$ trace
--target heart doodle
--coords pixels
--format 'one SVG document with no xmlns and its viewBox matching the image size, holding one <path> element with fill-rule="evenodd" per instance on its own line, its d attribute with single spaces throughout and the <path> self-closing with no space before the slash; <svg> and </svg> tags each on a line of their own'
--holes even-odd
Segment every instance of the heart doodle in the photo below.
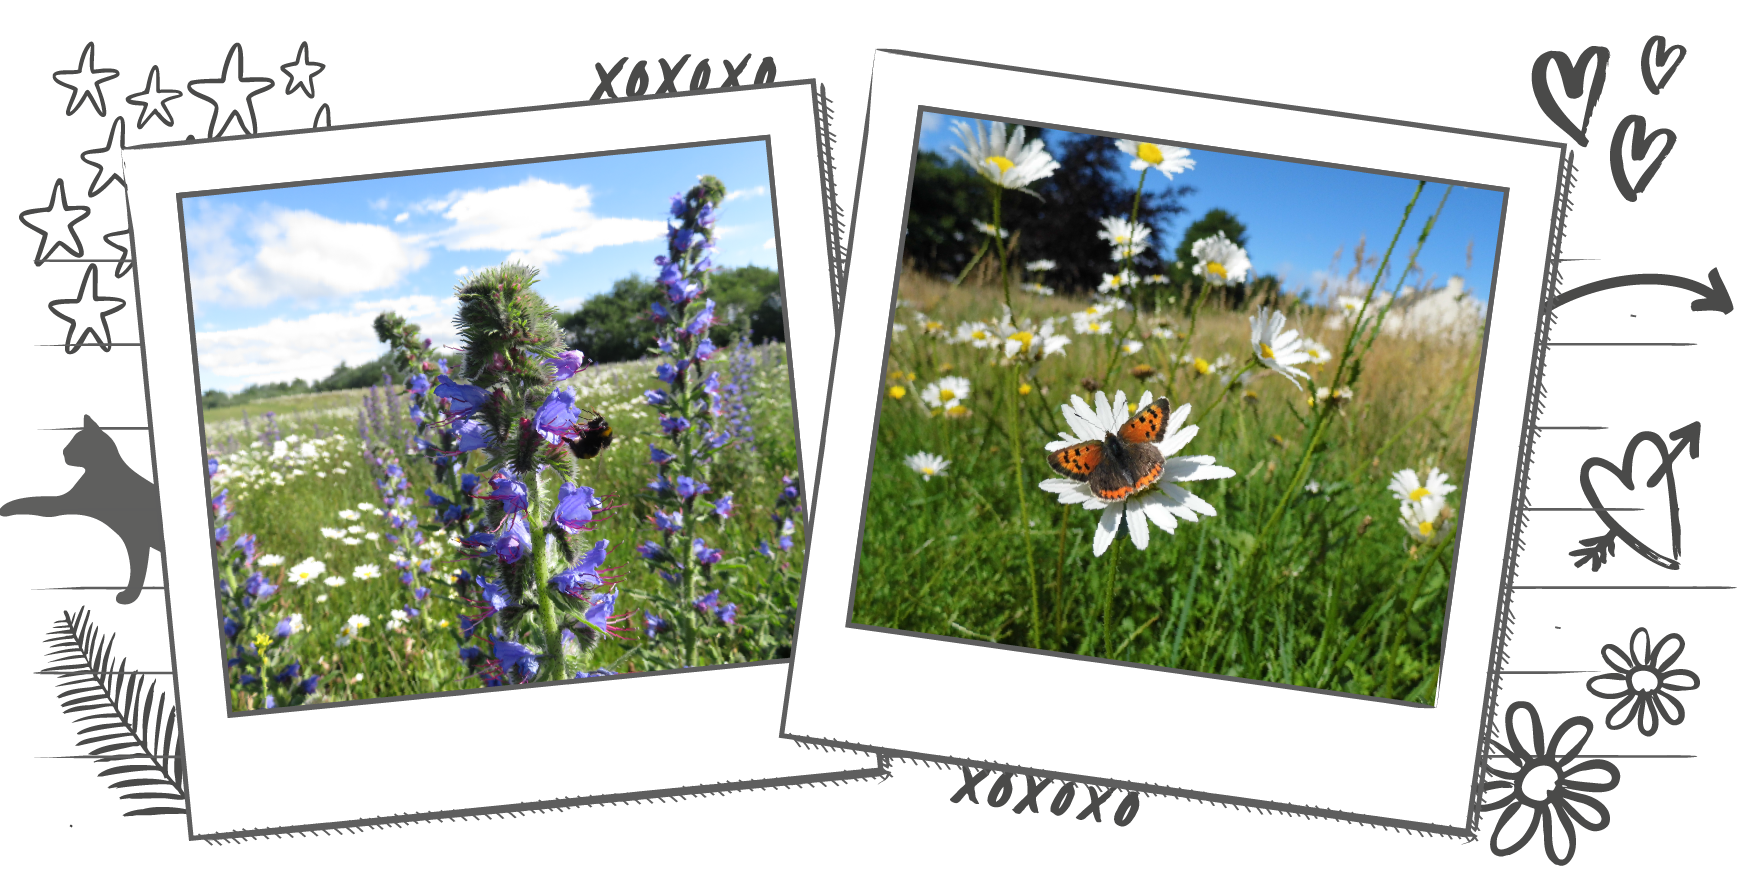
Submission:
<svg viewBox="0 0 1738 870">
<path fill-rule="evenodd" d="M 1687 54 L 1687 49 L 1681 44 L 1668 47 L 1664 35 L 1655 35 L 1649 39 L 1644 48 L 1641 60 L 1642 75 L 1646 86 L 1652 94 L 1657 95 L 1661 92 Z M 1656 79 L 1656 70 L 1664 70 L 1659 74 Z M 1671 58 L 1668 65 L 1667 57 Z"/>
<path fill-rule="evenodd" d="M 1595 513 L 1608 529 L 1607 534 L 1579 541 L 1585 548 L 1571 551 L 1570 555 L 1576 559 L 1575 568 L 1590 563 L 1596 573 L 1615 553 L 1615 545 L 1620 540 L 1646 559 L 1663 568 L 1678 570 L 1681 551 L 1681 527 L 1673 464 L 1686 447 L 1692 460 L 1699 456 L 1700 422 L 1693 422 L 1668 435 L 1677 445 L 1668 449 L 1665 439 L 1653 432 L 1639 432 L 1631 439 L 1625 451 L 1621 467 L 1603 458 L 1593 457 L 1585 461 L 1580 472 L 1580 481 L 1584 496 Z M 1643 542 L 1612 515 L 1611 510 L 1600 499 L 1592 481 L 1592 473 L 1596 468 L 1608 471 L 1630 492 L 1636 489 L 1635 454 L 1643 444 L 1650 444 L 1659 451 L 1660 465 L 1644 482 L 1645 488 L 1652 489 L 1665 481 L 1672 555 L 1668 557 Z"/>
<path fill-rule="evenodd" d="M 1639 115 L 1629 115 L 1621 121 L 1614 132 L 1610 150 L 1611 172 L 1619 191 L 1629 202 L 1635 202 L 1639 194 L 1645 190 L 1667 156 L 1675 146 L 1676 134 L 1671 129 L 1661 127 L 1649 135 L 1645 119 Z M 1639 177 L 1632 185 L 1626 172 L 1625 145 L 1628 145 L 1628 160 L 1642 161 L 1651 150 L 1655 140 L 1663 137 L 1665 141 L 1663 147 L 1647 164 Z"/>
<path fill-rule="evenodd" d="M 1532 69 L 1532 86 L 1536 100 L 1548 118 L 1584 148 L 1589 144 L 1587 132 L 1596 104 L 1602 92 L 1610 54 L 1609 49 L 1601 46 L 1590 46 L 1572 65 L 1567 54 L 1559 51 L 1547 51 L 1537 58 Z M 1556 65 L 1563 81 L 1565 95 L 1572 100 L 1586 95 L 1585 108 L 1579 126 L 1570 119 L 1549 89 L 1546 72 L 1552 64 Z"/>
</svg>

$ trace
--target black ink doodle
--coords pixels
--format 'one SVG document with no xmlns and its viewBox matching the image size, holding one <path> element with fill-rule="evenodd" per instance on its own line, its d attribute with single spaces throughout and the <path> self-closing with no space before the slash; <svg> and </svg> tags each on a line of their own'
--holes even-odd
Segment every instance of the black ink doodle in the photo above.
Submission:
<svg viewBox="0 0 1738 870">
<path fill-rule="evenodd" d="M 1577 568 L 1588 563 L 1596 573 L 1615 553 L 1616 543 L 1620 540 L 1648 560 L 1661 567 L 1676 571 L 1680 567 L 1681 533 L 1678 498 L 1675 483 L 1674 463 L 1687 448 L 1691 460 L 1699 456 L 1700 422 L 1693 422 L 1668 434 L 1677 446 L 1668 449 L 1664 439 L 1654 432 L 1639 432 L 1631 439 L 1625 451 L 1621 467 L 1602 458 L 1594 457 L 1585 461 L 1580 472 L 1581 488 L 1590 506 L 1607 528 L 1607 534 L 1581 540 L 1584 549 L 1570 551 Z M 1642 444 L 1652 444 L 1659 452 L 1661 464 L 1645 482 L 1646 489 L 1653 489 L 1663 480 L 1666 485 L 1672 554 L 1669 558 L 1643 542 L 1614 517 L 1600 499 L 1593 485 L 1591 475 L 1594 468 L 1602 468 L 1613 474 L 1628 491 L 1635 491 L 1634 458 Z"/>
<path fill-rule="evenodd" d="M 1686 56 L 1688 50 L 1682 45 L 1673 45 L 1668 48 L 1665 37 L 1661 35 L 1655 35 L 1648 40 L 1643 50 L 1641 60 L 1641 68 L 1644 84 L 1654 96 L 1660 94 Z M 1657 77 L 1656 70 L 1664 70 Z M 1668 65 L 1668 55 L 1671 59 Z"/>
<path fill-rule="evenodd" d="M 329 128 L 331 125 L 331 114 L 329 104 L 322 104 L 316 113 L 312 126 L 313 129 Z"/>
<path fill-rule="evenodd" d="M 131 229 L 127 228 L 103 235 L 103 241 L 120 252 L 120 256 L 116 264 L 115 278 L 122 278 L 131 270 L 133 262 Z"/>
<path fill-rule="evenodd" d="M 127 670 L 127 660 L 114 661 L 115 634 L 102 638 L 85 608 L 75 614 L 63 613 L 48 635 L 50 665 L 41 672 L 59 680 L 61 708 L 65 714 L 78 716 L 73 724 L 92 723 L 78 731 L 81 755 L 104 767 L 98 777 L 124 777 L 109 784 L 111 790 L 126 790 L 117 797 L 130 801 L 168 801 L 175 805 L 144 806 L 125 812 L 125 817 L 186 813 L 186 791 L 179 716 L 166 694 L 158 691 L 155 679 L 146 686 L 143 672 Z"/>
<path fill-rule="evenodd" d="M 126 146 L 125 137 L 126 121 L 118 116 L 112 123 L 105 146 L 80 153 L 80 159 L 97 170 L 88 191 L 88 197 L 93 198 L 106 189 L 111 182 L 119 182 L 124 189 L 127 185 L 122 172 L 123 167 L 122 150 Z"/>
<path fill-rule="evenodd" d="M 1039 813 L 1039 799 L 1048 786 L 1056 780 L 1047 777 L 1043 779 L 1027 774 L 1025 778 L 1026 795 L 1014 805 L 1013 813 L 1019 814 L 1029 810 L 1035 814 Z M 976 789 L 994 770 L 990 768 L 983 768 L 974 773 L 969 766 L 960 765 L 964 783 L 950 798 L 951 803 L 960 803 L 962 799 L 979 804 Z M 986 803 L 993 808 L 1004 807 L 1013 796 L 1015 772 L 1004 771 L 991 785 L 986 796 Z M 1097 822 L 1103 822 L 1102 809 L 1118 788 L 1107 787 L 1102 791 L 1088 784 L 1088 805 L 1075 816 L 1076 820 L 1085 820 L 1090 816 Z M 1124 827 L 1131 823 L 1139 812 L 1140 803 L 1139 792 L 1128 791 L 1111 817 L 1117 826 Z M 1077 784 L 1065 782 L 1050 803 L 1050 812 L 1056 816 L 1063 816 L 1070 810 L 1077 792 Z"/>
<path fill-rule="evenodd" d="M 129 604 L 136 600 L 143 586 L 150 549 L 163 550 L 161 514 L 155 484 L 133 471 L 122 458 L 113 439 L 86 414 L 83 425 L 62 451 L 66 464 L 85 468 L 85 472 L 69 491 L 61 495 L 18 499 L 0 506 L 0 516 L 29 515 L 47 517 L 76 515 L 90 517 L 108 526 L 123 541 L 129 557 L 130 572 L 127 586 L 115 596 L 118 603 Z"/>
<path fill-rule="evenodd" d="M 1602 659 L 1614 672 L 1593 677 L 1586 684 L 1589 692 L 1602 699 L 1620 701 L 1608 713 L 1604 723 L 1611 730 L 1622 730 L 1633 721 L 1644 736 L 1654 736 L 1662 720 L 1669 725 L 1682 724 L 1686 714 L 1684 706 L 1668 692 L 1693 690 L 1700 687 L 1700 677 L 1691 670 L 1672 668 L 1684 651 L 1685 643 L 1681 635 L 1672 632 L 1653 645 L 1646 627 L 1639 627 L 1631 636 L 1628 653 L 1613 644 L 1605 644 L 1601 650 Z"/>
<path fill-rule="evenodd" d="M 101 91 L 102 84 L 119 76 L 119 70 L 94 68 L 94 42 L 88 42 L 81 53 L 77 69 L 56 71 L 52 76 L 53 81 L 73 91 L 66 109 L 66 115 L 70 117 L 88 101 L 100 116 L 106 116 L 106 102 Z"/>
<path fill-rule="evenodd" d="M 1586 147 L 1589 143 L 1587 133 L 1592 115 L 1603 88 L 1610 50 L 1601 46 L 1591 46 L 1571 65 L 1568 55 L 1559 51 L 1549 51 L 1539 55 L 1532 68 L 1532 88 L 1537 102 L 1548 118 L 1581 146 Z M 1565 95 L 1570 99 L 1580 99 L 1585 92 L 1586 101 L 1582 119 L 1578 125 L 1569 118 L 1548 88 L 1547 71 L 1554 63 L 1563 79 Z"/>
<path fill-rule="evenodd" d="M 1544 850 L 1554 865 L 1567 865 L 1574 856 L 1577 844 L 1576 825 L 1590 831 L 1604 830 L 1612 817 L 1602 803 L 1589 795 L 1609 791 L 1619 785 L 1620 773 L 1610 761 L 1602 759 L 1577 760 L 1594 730 L 1590 720 L 1580 715 L 1562 722 L 1546 745 L 1538 712 L 1529 702 L 1510 703 L 1505 716 L 1507 743 L 1494 739 L 1489 742 L 1500 754 L 1500 758 L 1487 758 L 1483 766 L 1489 778 L 1482 785 L 1483 796 L 1505 792 L 1495 800 L 1480 803 L 1480 812 L 1503 810 L 1490 835 L 1491 853 L 1500 857 L 1517 853 L 1543 828 Z M 1515 819 L 1524 810 L 1529 811 L 1524 831 Z M 1514 766 L 1512 771 L 1496 765 L 1504 761 Z"/>
<path fill-rule="evenodd" d="M 58 249 L 63 249 L 74 258 L 83 257 L 83 247 L 73 226 L 88 217 L 91 209 L 83 206 L 73 207 L 67 204 L 63 179 L 56 179 L 48 205 L 40 209 L 29 209 L 20 213 L 19 219 L 42 237 L 33 263 L 39 267 Z"/>
<path fill-rule="evenodd" d="M 289 79 L 285 94 L 292 94 L 299 89 L 304 90 L 310 99 L 315 97 L 313 78 L 325 69 L 325 64 L 311 62 L 308 58 L 308 42 L 302 41 L 295 60 L 279 67 Z"/>
<path fill-rule="evenodd" d="M 1639 115 L 1629 115 L 1620 122 L 1613 134 L 1610 150 L 1610 162 L 1613 179 L 1621 195 L 1630 202 L 1635 202 L 1638 195 L 1646 189 L 1667 156 L 1675 146 L 1677 137 L 1674 131 L 1661 127 L 1649 135 L 1645 119 Z M 1627 147 L 1627 160 L 1642 161 L 1652 149 L 1654 141 L 1663 137 L 1665 141 L 1663 147 L 1648 162 L 1638 179 L 1632 185 L 1626 169 L 1626 143 Z"/>
<path fill-rule="evenodd" d="M 234 43 L 225 57 L 221 78 L 189 81 L 188 88 L 193 94 L 214 107 L 206 138 L 216 138 L 227 130 L 231 121 L 235 121 L 245 135 L 251 135 L 258 132 L 257 120 L 252 101 L 254 97 L 275 87 L 275 82 L 272 78 L 245 77 L 243 48 L 240 43 Z"/>
<path fill-rule="evenodd" d="M 76 298 L 52 300 L 47 305 L 55 316 L 68 322 L 69 326 L 63 346 L 67 354 L 76 353 L 91 338 L 104 353 L 109 352 L 112 343 L 106 318 L 125 307 L 125 300 L 118 298 L 101 296 L 98 290 L 97 264 L 88 265 Z"/>
<path fill-rule="evenodd" d="M 1549 300 L 1546 307 L 1553 309 L 1576 299 L 1598 292 L 1619 287 L 1649 285 L 1668 286 L 1688 290 L 1699 297 L 1690 304 L 1691 311 L 1715 311 L 1728 314 L 1733 311 L 1733 302 L 1716 268 L 1710 271 L 1707 284 L 1678 276 L 1654 273 L 1617 276 L 1588 283 L 1558 294 Z"/>
<path fill-rule="evenodd" d="M 175 122 L 167 106 L 168 101 L 181 97 L 182 92 L 175 90 L 164 90 L 159 88 L 160 71 L 158 66 L 154 65 L 149 73 L 144 90 L 128 96 L 126 102 L 142 107 L 136 126 L 140 130 L 154 117 L 160 118 L 166 126 L 173 127 Z"/>
</svg>

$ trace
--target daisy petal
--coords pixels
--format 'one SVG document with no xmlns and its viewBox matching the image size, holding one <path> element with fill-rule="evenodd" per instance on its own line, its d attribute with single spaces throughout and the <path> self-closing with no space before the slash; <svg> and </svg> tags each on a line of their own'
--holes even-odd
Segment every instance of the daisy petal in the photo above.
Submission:
<svg viewBox="0 0 1738 870">
<path fill-rule="evenodd" d="M 1174 457 L 1167 459 L 1162 479 L 1171 482 L 1185 482 L 1226 478 L 1235 476 L 1237 472 L 1229 467 L 1216 465 L 1214 456 L 1198 455 L 1196 456 Z"/>
<path fill-rule="evenodd" d="M 1199 431 L 1199 427 L 1191 425 L 1179 431 L 1175 431 L 1157 445 L 1158 449 L 1167 457 L 1177 455 L 1192 440 Z"/>
<path fill-rule="evenodd" d="M 1146 512 L 1137 509 L 1127 511 L 1128 528 L 1131 540 L 1138 550 L 1145 550 L 1149 542 L 1149 531 Z"/>
<path fill-rule="evenodd" d="M 1108 548 L 1113 540 L 1121 524 L 1123 511 L 1123 504 L 1120 502 L 1112 504 L 1104 510 L 1096 529 L 1094 539 L 1094 553 L 1095 557 L 1102 555 Z"/>
</svg>

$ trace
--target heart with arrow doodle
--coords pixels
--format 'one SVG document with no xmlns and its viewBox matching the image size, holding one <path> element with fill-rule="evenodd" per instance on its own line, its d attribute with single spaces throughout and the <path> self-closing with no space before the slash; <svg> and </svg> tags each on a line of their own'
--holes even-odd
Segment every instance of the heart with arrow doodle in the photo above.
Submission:
<svg viewBox="0 0 1738 870">
<path fill-rule="evenodd" d="M 1651 431 L 1638 432 L 1628 443 L 1620 465 L 1599 457 L 1590 458 L 1583 463 L 1580 475 L 1581 488 L 1591 508 L 1606 527 L 1607 533 L 1580 541 L 1582 548 L 1570 551 L 1577 568 L 1587 564 L 1596 572 L 1615 555 L 1617 545 L 1620 541 L 1655 565 L 1671 570 L 1680 568 L 1681 530 L 1674 464 L 1686 450 L 1692 460 L 1699 456 L 1701 425 L 1693 422 L 1668 434 L 1674 445 L 1668 446 L 1666 439 Z M 1646 542 L 1612 514 L 1636 508 L 1619 508 L 1608 505 L 1601 497 L 1594 476 L 1596 472 L 1609 473 L 1627 492 L 1636 493 L 1638 480 L 1646 493 L 1658 492 L 1663 483 L 1670 540 L 1670 556 Z M 1637 454 L 1646 445 L 1658 451 L 1659 465 L 1643 479 L 1638 473 Z"/>
</svg>

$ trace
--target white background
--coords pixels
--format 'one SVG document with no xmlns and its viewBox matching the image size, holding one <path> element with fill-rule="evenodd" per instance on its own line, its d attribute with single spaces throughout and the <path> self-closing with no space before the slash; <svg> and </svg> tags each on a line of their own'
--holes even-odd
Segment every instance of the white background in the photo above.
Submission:
<svg viewBox="0 0 1738 870">
<path fill-rule="evenodd" d="M 1550 13 L 1509 2 L 1400 7 L 1384 4 L 879 4 L 873 9 L 739 3 L 695 7 L 584 10 L 573 4 L 430 4 L 413 13 L 355 3 L 280 6 L 92 4 L 13 11 L 1 74 L 9 128 L 0 197 L 10 214 L 41 207 L 58 176 L 79 205 L 93 171 L 76 154 L 103 145 L 109 121 L 157 63 L 167 88 L 218 75 L 229 44 L 244 42 L 251 74 L 278 77 L 280 92 L 259 105 L 265 130 L 306 126 L 321 101 L 344 123 L 586 99 L 595 84 L 591 63 L 641 59 L 676 58 L 731 55 L 775 55 L 782 78 L 820 77 L 836 101 L 842 195 L 848 206 L 873 48 L 892 47 L 1553 140 L 1563 137 L 1534 104 L 1528 76 L 1540 52 L 1608 45 L 1613 55 L 1589 148 L 1577 150 L 1581 172 L 1565 248 L 1565 286 L 1629 272 L 1656 271 L 1702 279 L 1732 253 L 1732 62 L 1726 55 L 1734 27 L 1715 8 L 1588 4 Z M 1486 845 L 1152 798 L 1128 828 L 947 802 L 961 776 L 897 763 L 890 781 L 426 825 L 215 847 L 186 841 L 181 818 L 129 818 L 87 763 L 47 758 L 72 752 L 73 728 L 55 708 L 40 641 L 59 612 L 88 604 L 137 666 L 169 669 L 161 605 L 115 606 L 110 593 L 38 592 L 39 587 L 102 583 L 124 559 L 119 544 L 92 520 L 3 518 L 0 537 L 14 591 L 6 635 L 5 826 L 10 856 L 82 865 L 245 866 L 539 860 L 814 866 L 1032 864 L 1439 866 L 1497 862 Z M 1600 671 L 1599 645 L 1624 642 L 1636 627 L 1683 634 L 1704 687 L 1682 695 L 1690 719 L 1651 738 L 1599 729 L 1588 751 L 1617 757 L 1623 783 L 1602 798 L 1614 817 L 1607 830 L 1581 834 L 1574 866 L 1710 866 L 1726 854 L 1733 756 L 1733 590 L 1518 589 L 1509 670 Z M 1738 320 L 1689 310 L 1683 291 L 1639 288 L 1602 293 L 1561 309 L 1556 340 L 1695 341 L 1691 348 L 1556 348 L 1547 362 L 1545 425 L 1608 425 L 1610 430 L 1562 431 L 1540 441 L 1534 505 L 1576 505 L 1575 470 L 1587 455 L 1617 456 L 1632 432 L 1704 423 L 1702 455 L 1681 478 L 1686 568 L 1670 582 L 1730 586 L 1731 422 L 1723 354 Z M 3 436 L 14 466 L 0 480 L 0 500 L 64 491 L 79 470 L 41 461 L 65 445 L 65 432 L 42 432 L 97 407 L 118 420 L 143 417 L 136 355 L 41 348 L 66 332 L 45 302 L 75 294 L 81 267 L 31 264 L 37 236 L 14 222 L 0 237 L 14 423 Z M 1638 585 L 1663 582 L 1627 550 L 1595 578 L 1563 557 L 1590 529 L 1570 514 L 1536 515 L 1516 582 L 1533 586 Z M 1679 144 L 1637 204 L 1617 196 L 1605 167 L 1610 130 L 1632 111 L 1678 132 Z M 1602 720 L 1606 706 L 1581 688 L 1589 674 L 1516 674 L 1504 678 L 1498 703 L 1532 700 L 1550 726 L 1576 714 Z M 51 81 L 93 39 L 99 63 L 124 74 L 104 87 L 111 116 L 64 115 L 68 92 Z M 283 746 L 237 758 L 265 789 L 291 789 L 314 802 L 346 783 L 300 776 L 301 746 Z M 1640 47 L 1657 32 L 1690 52 L 1662 95 L 1650 95 L 1638 80 Z M 283 97 L 281 72 L 303 39 L 321 64 L 318 100 Z M 117 227 L 109 190 L 80 231 L 89 246 Z M 205 105 L 189 95 L 171 103 L 181 130 L 204 127 Z M 416 762 L 458 771 L 475 761 L 443 758 L 441 741 L 424 737 Z M 116 436 L 135 469 L 149 465 L 143 439 Z M 1345 757 L 1344 765 L 1407 765 L 1403 755 Z M 1547 866 L 1537 839 L 1507 864 Z M 1093 710 L 1081 710 L 1071 740 L 1093 740 Z"/>
</svg>

